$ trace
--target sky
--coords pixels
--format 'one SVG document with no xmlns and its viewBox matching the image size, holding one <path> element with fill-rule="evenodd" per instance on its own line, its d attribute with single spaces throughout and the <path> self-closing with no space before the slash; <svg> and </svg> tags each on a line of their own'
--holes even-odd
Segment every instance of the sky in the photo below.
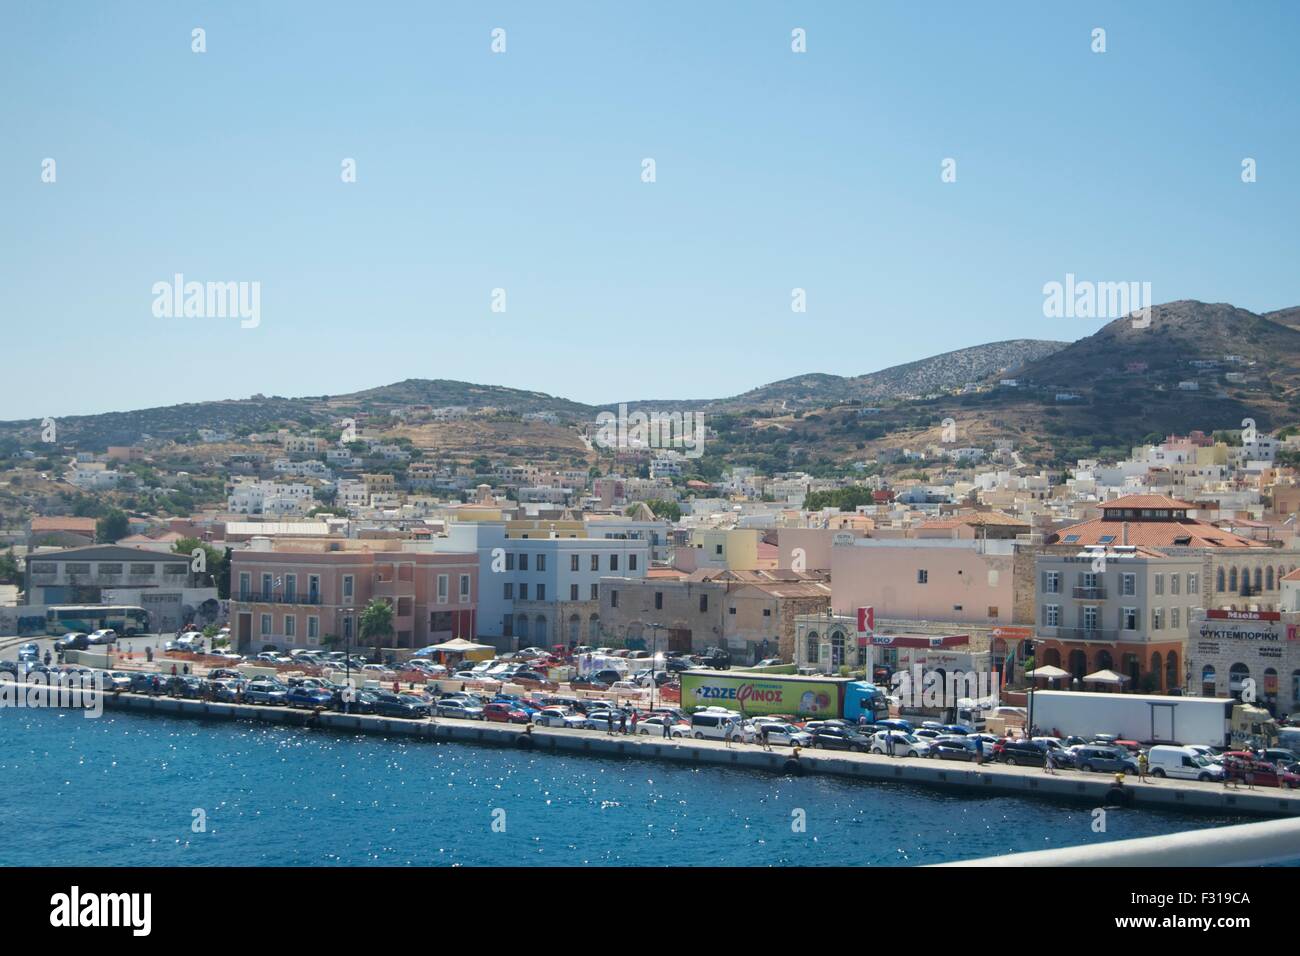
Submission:
<svg viewBox="0 0 1300 956">
<path fill-rule="evenodd" d="M 0 419 L 39 418 L 248 396 L 337 394 L 411 378 L 445 378 L 543 391 L 598 405 L 631 399 L 722 397 L 805 372 L 857 375 L 957 348 L 1016 337 L 1073 340 L 1097 331 L 1103 319 L 1045 318 L 1043 284 L 1066 279 L 1149 282 L 1155 302 L 1192 298 L 1264 311 L 1300 304 L 1296 222 L 1300 220 L 1300 59 L 1294 55 L 1300 4 L 1285 2 L 1004 3 L 942 2 L 419 2 L 66 0 L 0 6 L 0 286 L 5 308 Z M 186 281 L 260 284 L 257 326 L 226 316 L 159 316 L 154 287 L 180 273 Z M 1242 159 L 1255 160 L 1256 182 L 1242 182 Z M 805 289 L 806 312 L 792 311 L 792 289 Z M 807 52 L 792 51 L 792 30 L 805 30 Z M 344 160 L 355 160 L 355 182 L 343 182 Z M 504 30 L 505 52 L 492 52 L 495 29 Z M 195 28 L 204 30 L 205 52 L 193 52 Z"/>
</svg>

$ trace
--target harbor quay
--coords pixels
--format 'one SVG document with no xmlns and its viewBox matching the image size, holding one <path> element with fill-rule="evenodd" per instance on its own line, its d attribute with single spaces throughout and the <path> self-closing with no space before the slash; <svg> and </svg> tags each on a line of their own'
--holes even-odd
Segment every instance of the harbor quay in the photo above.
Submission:
<svg viewBox="0 0 1300 956">
<path fill-rule="evenodd" d="M 212 720 L 241 720 L 344 733 L 356 733 L 462 744 L 522 748 L 533 752 L 660 761 L 701 766 L 719 766 L 785 775 L 828 775 L 859 780 L 866 784 L 892 783 L 987 795 L 1013 795 L 1087 806 L 1262 817 L 1300 817 L 1300 795 L 1290 790 L 1225 788 L 1222 784 L 1169 778 L 1140 782 L 1129 778 L 1122 788 L 1122 802 L 1116 800 L 1115 781 L 1111 774 L 1045 773 L 1039 768 L 989 764 L 976 765 L 848 752 L 825 753 L 806 750 L 767 750 L 757 745 L 708 740 L 610 734 L 602 731 L 540 728 L 443 717 L 415 720 L 250 704 L 216 702 L 119 692 L 105 695 L 104 709 Z"/>
</svg>

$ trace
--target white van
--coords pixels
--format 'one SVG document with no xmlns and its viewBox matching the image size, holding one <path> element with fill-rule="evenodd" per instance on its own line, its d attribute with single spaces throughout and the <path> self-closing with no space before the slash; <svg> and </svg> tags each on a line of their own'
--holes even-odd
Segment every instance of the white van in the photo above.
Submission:
<svg viewBox="0 0 1300 956">
<path fill-rule="evenodd" d="M 1151 748 L 1147 755 L 1149 772 L 1157 777 L 1167 777 L 1179 779 L 1193 779 L 1203 781 L 1222 781 L 1224 772 L 1222 766 L 1214 764 L 1191 747 L 1167 745 L 1159 745 Z"/>
<path fill-rule="evenodd" d="M 691 734 L 696 739 L 714 739 L 750 742 L 754 742 L 754 732 L 752 726 L 745 723 L 737 713 L 720 709 L 704 709 L 691 714 Z"/>
</svg>

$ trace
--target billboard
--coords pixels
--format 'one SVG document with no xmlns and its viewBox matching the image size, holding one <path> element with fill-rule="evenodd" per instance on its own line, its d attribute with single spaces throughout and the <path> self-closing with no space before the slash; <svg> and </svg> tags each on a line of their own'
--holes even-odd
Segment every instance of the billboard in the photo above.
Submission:
<svg viewBox="0 0 1300 956">
<path fill-rule="evenodd" d="M 839 717 L 842 684 L 837 682 L 737 674 L 688 672 L 681 675 L 681 707 L 687 711 L 710 706 L 719 706 L 748 715 L 782 714 L 819 718 Z"/>
</svg>

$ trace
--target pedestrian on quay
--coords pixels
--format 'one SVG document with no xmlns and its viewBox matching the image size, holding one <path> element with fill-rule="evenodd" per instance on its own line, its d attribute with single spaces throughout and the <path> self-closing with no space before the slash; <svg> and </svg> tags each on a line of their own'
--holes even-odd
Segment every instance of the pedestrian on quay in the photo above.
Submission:
<svg viewBox="0 0 1300 956">
<path fill-rule="evenodd" d="M 50 666 L 52 660 L 51 651 L 47 648 L 44 654 L 44 663 L 46 667 Z"/>
<path fill-rule="evenodd" d="M 620 734 L 626 735 L 627 731 L 627 716 L 626 712 L 621 712 L 620 717 L 620 725 L 619 730 Z"/>
<path fill-rule="evenodd" d="M 1144 783 L 1148 782 L 1147 780 L 1149 764 L 1148 758 L 1145 751 L 1139 754 L 1137 762 L 1139 778 L 1139 782 Z"/>
<path fill-rule="evenodd" d="M 663 718 L 663 738 L 667 739 L 671 739 L 671 727 L 672 719 L 670 715 L 664 713 Z"/>
<path fill-rule="evenodd" d="M 891 730 L 886 734 L 886 738 L 888 753 L 891 758 L 895 756 L 895 749 L 894 736 Z"/>
<path fill-rule="evenodd" d="M 153 659 L 153 648 L 150 646 L 146 646 L 146 658 L 147 662 L 152 663 Z"/>
<path fill-rule="evenodd" d="M 765 722 L 760 728 L 762 746 L 765 751 L 771 751 L 770 736 L 771 725 Z"/>
<path fill-rule="evenodd" d="M 178 672 L 177 665 L 173 662 L 171 666 L 171 676 L 177 676 Z"/>
<path fill-rule="evenodd" d="M 1054 759 L 1054 753 L 1052 749 L 1048 748 L 1045 753 L 1044 758 L 1044 771 L 1048 774 L 1055 774 Z"/>
<path fill-rule="evenodd" d="M 639 716 L 638 711 L 634 709 L 632 713 L 631 724 L 631 732 L 634 737 L 637 731 L 637 725 Z"/>
<path fill-rule="evenodd" d="M 184 675 L 189 676 L 190 670 L 188 662 L 182 665 L 182 671 Z"/>
<path fill-rule="evenodd" d="M 613 711 L 607 711 L 607 735 L 614 735 L 614 718 Z"/>
</svg>

